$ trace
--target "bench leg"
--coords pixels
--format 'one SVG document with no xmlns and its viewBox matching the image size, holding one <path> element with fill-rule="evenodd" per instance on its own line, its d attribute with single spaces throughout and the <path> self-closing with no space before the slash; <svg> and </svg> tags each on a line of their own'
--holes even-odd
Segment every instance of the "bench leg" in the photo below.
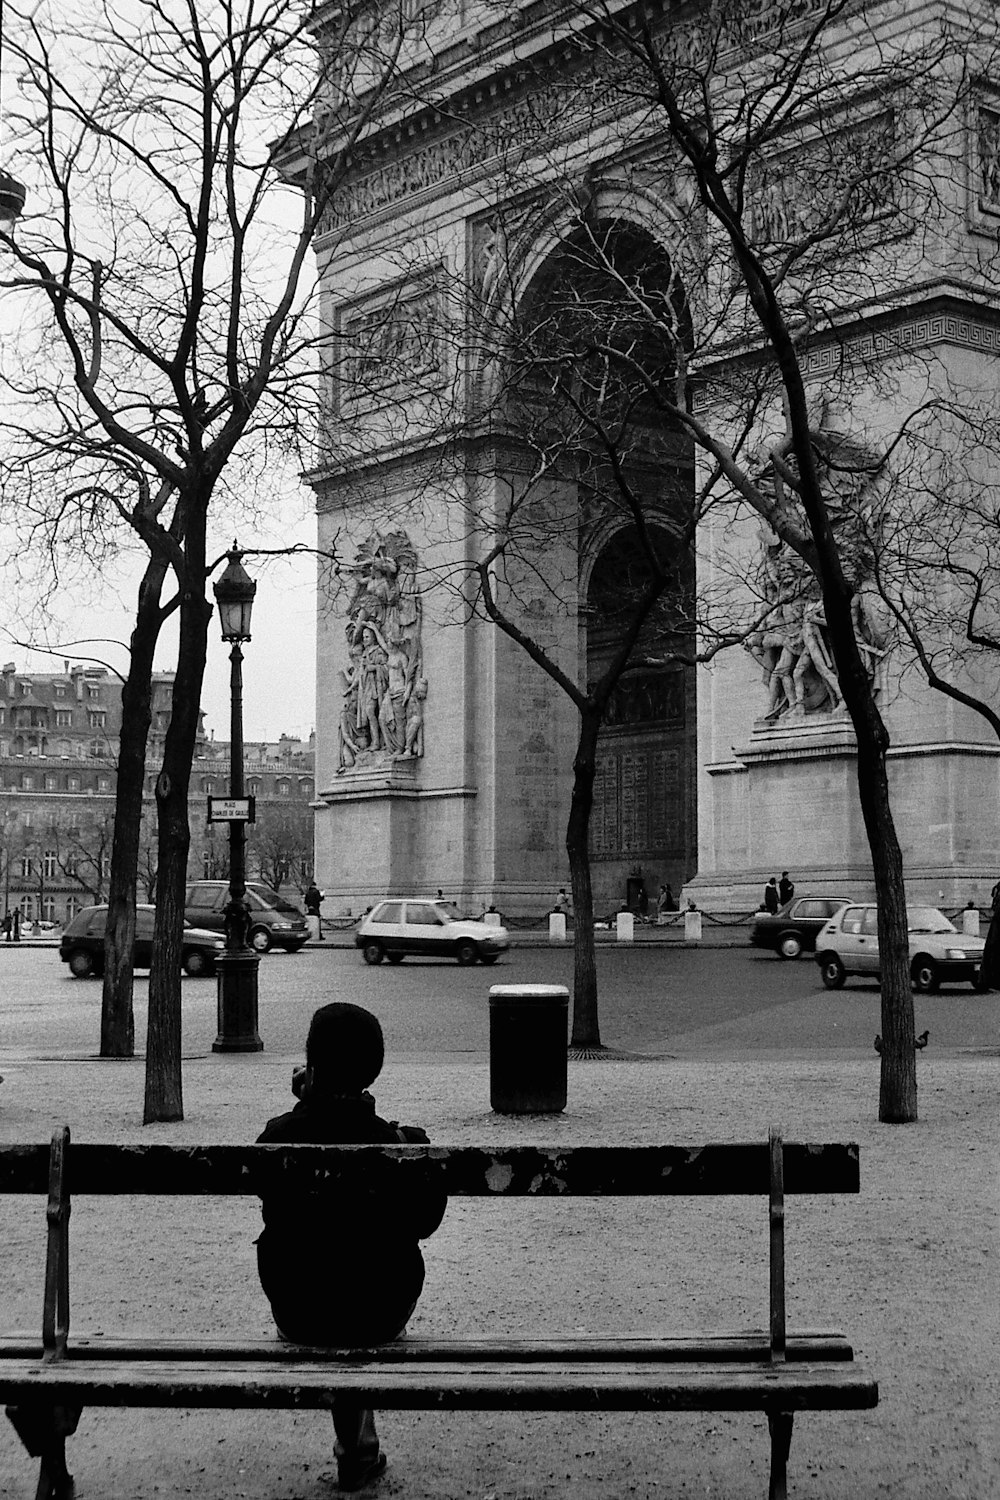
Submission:
<svg viewBox="0 0 1000 1500">
<path fill-rule="evenodd" d="M 40 1458 L 39 1477 L 35 1500 L 72 1500 L 74 1492 L 73 1480 L 67 1469 L 65 1453 L 65 1440 L 76 1431 L 82 1408 L 62 1406 L 29 1405 L 7 1406 L 6 1413 L 31 1456 Z"/>
<path fill-rule="evenodd" d="M 789 1453 L 794 1418 L 792 1413 L 769 1411 L 767 1415 L 771 1442 L 771 1459 L 769 1493 L 768 1500 L 787 1500 L 787 1461 Z"/>
</svg>

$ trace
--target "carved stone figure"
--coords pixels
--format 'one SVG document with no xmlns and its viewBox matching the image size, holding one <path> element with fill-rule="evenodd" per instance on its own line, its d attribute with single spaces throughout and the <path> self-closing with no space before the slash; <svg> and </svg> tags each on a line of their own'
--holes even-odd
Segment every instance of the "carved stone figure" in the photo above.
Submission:
<svg viewBox="0 0 1000 1500">
<path fill-rule="evenodd" d="M 772 722 L 783 716 L 842 712 L 843 704 L 818 583 L 806 564 L 778 538 L 770 526 L 762 522 L 758 587 L 766 611 L 761 625 L 747 639 L 746 648 L 760 664 L 768 697 L 764 717 Z M 837 534 L 844 570 L 855 585 L 852 615 L 857 642 L 876 693 L 885 689 L 884 661 L 891 641 L 891 615 L 870 578 L 874 563 L 873 534 L 877 527 L 873 495 L 878 463 L 848 440 L 817 434 L 817 448 L 837 457 L 827 470 L 829 512 Z"/>
<path fill-rule="evenodd" d="M 406 533 L 397 531 L 383 536 L 373 533 L 358 550 L 353 564 L 346 570 L 354 581 L 347 609 L 348 670 L 342 672 L 343 700 L 338 736 L 338 773 L 363 769 L 377 758 L 404 758 L 423 754 L 422 719 L 426 682 L 422 677 L 421 627 L 422 604 L 416 580 L 417 555 Z M 420 727 L 410 735 L 409 708 L 418 682 L 424 682 L 419 711 Z"/>
</svg>

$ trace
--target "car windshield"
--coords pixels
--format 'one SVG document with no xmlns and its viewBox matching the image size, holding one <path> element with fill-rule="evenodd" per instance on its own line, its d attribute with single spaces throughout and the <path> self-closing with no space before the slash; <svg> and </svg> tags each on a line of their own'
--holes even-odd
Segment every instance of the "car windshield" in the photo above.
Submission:
<svg viewBox="0 0 1000 1500">
<path fill-rule="evenodd" d="M 452 921 L 462 920 L 462 915 L 458 908 L 450 902 L 444 901 L 435 901 L 433 904 L 435 909 L 444 919 Z"/>
<path fill-rule="evenodd" d="M 953 924 L 939 909 L 931 907 L 907 907 L 908 931 L 912 933 L 944 933 L 957 931 Z"/>
<path fill-rule="evenodd" d="M 256 883 L 252 885 L 248 885 L 247 889 L 260 899 L 266 907 L 285 912 L 293 912 L 301 916 L 300 908 L 288 901 L 271 888 L 263 884 Z"/>
</svg>

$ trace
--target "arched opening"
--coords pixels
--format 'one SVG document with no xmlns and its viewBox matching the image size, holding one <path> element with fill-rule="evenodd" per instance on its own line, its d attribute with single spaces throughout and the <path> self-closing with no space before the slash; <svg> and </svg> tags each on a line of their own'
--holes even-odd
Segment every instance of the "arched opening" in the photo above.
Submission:
<svg viewBox="0 0 1000 1500">
<path fill-rule="evenodd" d="M 647 232 L 622 222 L 584 226 L 560 244 L 533 279 L 520 309 L 517 328 L 513 409 L 518 433 L 546 468 L 545 507 L 531 514 L 552 578 L 561 561 L 579 621 L 578 676 L 592 685 L 605 674 L 655 575 L 667 577 L 611 698 L 600 738 L 591 827 L 592 876 L 596 911 L 613 911 L 624 901 L 641 908 L 639 893 L 644 886 L 652 914 L 659 884 L 671 884 L 674 897 L 697 870 L 694 560 L 691 532 L 695 485 L 694 444 L 670 408 L 679 398 L 677 376 L 692 338 L 683 287 L 668 254 Z"/>
</svg>

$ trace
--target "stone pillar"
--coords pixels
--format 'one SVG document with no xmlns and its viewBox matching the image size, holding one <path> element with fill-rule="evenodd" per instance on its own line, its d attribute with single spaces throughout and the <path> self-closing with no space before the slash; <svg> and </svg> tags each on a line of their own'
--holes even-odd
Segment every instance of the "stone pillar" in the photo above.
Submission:
<svg viewBox="0 0 1000 1500">
<path fill-rule="evenodd" d="M 634 938 L 634 914 L 629 911 L 619 911 L 617 915 L 617 941 L 622 942 L 632 942 Z"/>
<path fill-rule="evenodd" d="M 695 909 L 688 909 L 685 913 L 685 940 L 691 942 L 699 942 L 702 938 L 702 913 Z"/>
<path fill-rule="evenodd" d="M 562 912 L 551 912 L 548 919 L 550 943 L 562 943 L 566 941 L 566 915 Z"/>
<path fill-rule="evenodd" d="M 965 935 L 969 935 L 977 937 L 980 935 L 980 914 L 978 908 L 965 908 L 962 914 L 962 930 Z"/>
</svg>

